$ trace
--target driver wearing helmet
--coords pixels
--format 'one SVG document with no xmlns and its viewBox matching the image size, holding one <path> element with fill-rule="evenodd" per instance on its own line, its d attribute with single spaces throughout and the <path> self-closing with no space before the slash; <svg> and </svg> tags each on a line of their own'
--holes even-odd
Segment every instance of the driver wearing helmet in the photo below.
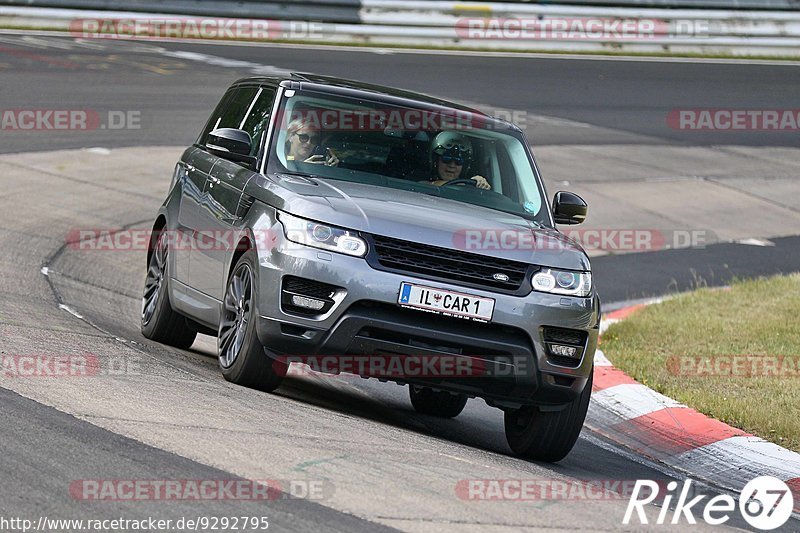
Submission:
<svg viewBox="0 0 800 533">
<path fill-rule="evenodd" d="M 463 170 L 470 165 L 472 154 L 472 148 L 470 140 L 461 134 L 450 132 L 441 132 L 434 138 L 432 153 L 434 176 L 429 182 L 439 186 L 444 185 L 454 180 L 470 179 L 475 181 L 478 188 L 488 190 L 492 187 L 483 176 L 475 175 L 470 178 L 462 177 Z"/>
</svg>

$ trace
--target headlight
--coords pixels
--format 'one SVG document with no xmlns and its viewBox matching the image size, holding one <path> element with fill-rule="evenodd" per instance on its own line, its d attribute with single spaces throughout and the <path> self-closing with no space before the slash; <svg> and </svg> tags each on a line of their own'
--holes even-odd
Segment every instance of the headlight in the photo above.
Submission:
<svg viewBox="0 0 800 533">
<path fill-rule="evenodd" d="M 531 280 L 533 289 L 536 291 L 582 297 L 590 296 L 592 285 L 591 272 L 578 272 L 550 269 L 544 268 L 533 275 Z"/>
<path fill-rule="evenodd" d="M 284 228 L 285 235 L 288 240 L 299 244 L 354 256 L 363 257 L 367 251 L 367 243 L 352 231 L 339 228 L 297 217 L 280 211 L 278 217 Z"/>
</svg>

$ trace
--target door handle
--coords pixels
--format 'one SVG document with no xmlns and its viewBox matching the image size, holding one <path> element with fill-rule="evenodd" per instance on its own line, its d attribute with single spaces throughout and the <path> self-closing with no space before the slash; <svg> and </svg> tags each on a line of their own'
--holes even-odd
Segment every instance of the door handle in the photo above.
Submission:
<svg viewBox="0 0 800 533">
<path fill-rule="evenodd" d="M 212 176 L 209 176 L 209 180 L 214 184 L 218 184 L 220 183 L 220 179 Z"/>
<path fill-rule="evenodd" d="M 197 170 L 193 165 L 186 163 L 186 170 L 190 172 Z"/>
</svg>

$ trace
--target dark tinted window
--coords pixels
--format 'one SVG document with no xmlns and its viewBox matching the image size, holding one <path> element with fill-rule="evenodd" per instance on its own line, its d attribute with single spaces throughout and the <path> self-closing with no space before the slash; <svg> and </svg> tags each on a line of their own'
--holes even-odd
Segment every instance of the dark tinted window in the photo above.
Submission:
<svg viewBox="0 0 800 533">
<path fill-rule="evenodd" d="M 222 97 L 211 115 L 197 140 L 197 144 L 204 145 L 208 135 L 216 126 L 220 121 L 227 104 L 234 92 L 234 90 L 228 90 Z"/>
<path fill-rule="evenodd" d="M 255 96 L 258 91 L 258 87 L 247 87 L 235 89 L 228 102 L 224 112 L 220 118 L 218 124 L 213 128 L 234 128 L 241 129 L 242 124 Z"/>
<path fill-rule="evenodd" d="M 268 120 L 274 102 L 275 90 L 270 88 L 247 87 L 229 90 L 221 100 L 208 122 L 198 141 L 203 146 L 207 140 L 208 134 L 215 129 L 223 127 L 241 129 L 249 133 L 253 142 L 252 146 L 251 155 L 257 155 L 265 132 L 268 125 Z"/>
<path fill-rule="evenodd" d="M 258 90 L 257 86 L 242 88 L 230 89 L 225 95 L 215 109 L 198 141 L 199 144 L 205 145 L 209 133 L 215 129 L 224 127 L 239 128 Z"/>
<path fill-rule="evenodd" d="M 263 88 L 257 94 L 256 101 L 253 103 L 249 113 L 244 119 L 244 121 L 240 128 L 249 133 L 252 140 L 252 146 L 251 155 L 257 155 L 264 135 L 267 129 L 269 122 L 269 116 L 272 110 L 275 94 L 275 90 L 268 88 Z"/>
</svg>

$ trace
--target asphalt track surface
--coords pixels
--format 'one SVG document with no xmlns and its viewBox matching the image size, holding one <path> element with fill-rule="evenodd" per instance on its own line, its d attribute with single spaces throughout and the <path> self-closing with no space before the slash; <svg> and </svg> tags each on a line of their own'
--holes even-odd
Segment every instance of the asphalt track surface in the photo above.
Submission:
<svg viewBox="0 0 800 533">
<path fill-rule="evenodd" d="M 615 61 L 592 59 L 571 59 L 404 53 L 390 50 L 355 51 L 308 48 L 288 45 L 276 47 L 135 41 L 58 39 L 0 33 L 0 50 L 3 102 L 24 108 L 61 106 L 99 110 L 135 110 L 141 112 L 141 130 L 87 133 L 77 136 L 55 134 L 47 137 L 48 147 L 38 147 L 42 136 L 18 134 L 4 141 L 0 153 L 78 147 L 90 141 L 104 146 L 183 145 L 191 143 L 224 89 L 237 77 L 279 71 L 314 72 L 411 89 L 459 101 L 476 102 L 493 107 L 565 119 L 565 123 L 538 130 L 532 144 L 668 143 L 686 146 L 709 145 L 798 146 L 798 132 L 726 131 L 688 133 L 668 127 L 667 115 L 675 109 L 795 109 L 800 77 L 800 65 L 783 65 L 670 62 L 651 60 Z"/>
<path fill-rule="evenodd" d="M 138 127 L 130 129 L 82 131 L 17 131 L 3 137 L 0 154 L 69 148 L 180 145 L 190 145 L 223 91 L 232 81 L 244 76 L 292 71 L 316 72 L 406 88 L 479 105 L 518 117 L 529 126 L 528 136 L 535 146 L 562 144 L 658 144 L 684 146 L 718 145 L 800 146 L 800 134 L 796 132 L 683 132 L 668 127 L 666 116 L 674 109 L 795 109 L 800 81 L 800 65 L 669 62 L 658 60 L 607 61 L 593 58 L 579 59 L 432 55 L 386 50 L 355 51 L 284 46 L 271 47 L 140 41 L 93 40 L 0 34 L 0 87 L 3 109 L 87 109 L 105 119 L 109 111 L 134 112 Z M 723 244 L 689 252 L 663 251 L 642 255 L 601 257 L 593 261 L 602 298 L 607 303 L 652 296 L 707 285 L 724 285 L 734 278 L 800 271 L 800 240 L 786 237 L 768 249 Z"/>
<path fill-rule="evenodd" d="M 160 501 L 105 502 L 88 509 L 86 505 L 76 516 L 76 501 L 64 487 L 64 480 L 88 479 L 176 479 L 246 481 L 241 478 L 137 442 L 22 397 L 0 387 L 0 420 L 4 429 L 3 460 L 0 467 L 4 487 L 0 515 L 10 517 L 90 518 L 108 520 L 127 516 L 131 518 L 154 517 L 176 521 L 183 517 L 216 516 L 265 516 L 281 530 L 304 531 L 314 530 L 322 524 L 331 531 L 382 531 L 388 528 L 339 512 L 307 499 L 291 498 L 285 493 L 270 495 L 268 512 L 263 505 L 255 514 L 252 502 L 227 500 L 182 502 L 181 506 L 167 505 Z M 84 478 L 75 477 L 75 472 L 81 472 Z"/>
<path fill-rule="evenodd" d="M 444 422 L 415 414 L 408 404 L 406 388 L 364 380 L 326 381 L 291 379 L 272 396 L 227 385 L 218 374 L 208 342 L 185 352 L 152 345 L 140 338 L 137 321 L 141 261 L 136 256 L 115 256 L 93 262 L 56 244 L 64 225 L 117 224 L 145 228 L 163 193 L 164 183 L 141 182 L 121 169 L 108 169 L 110 187 L 98 169 L 78 180 L 54 174 L 4 180 L 3 244 L 9 252 L 3 264 L 3 354 L 84 346 L 100 353 L 121 353 L 147 361 L 145 379 L 98 380 L 88 392 L 78 383 L 60 383 L 46 391 L 26 382 L 1 387 L 2 414 L 0 512 L 3 516 L 114 517 L 269 514 L 271 526 L 280 530 L 373 530 L 383 524 L 410 530 L 536 528 L 614 529 L 620 524 L 623 502 L 540 504 L 513 502 L 497 509 L 456 499 L 450 479 L 513 477 L 596 479 L 684 479 L 680 475 L 630 455 L 586 431 L 569 457 L 557 465 L 536 464 L 512 457 L 503 438 L 500 412 L 473 400 L 458 419 Z M 538 143 L 593 142 L 592 128 L 576 127 L 570 120 L 615 129 L 626 142 L 688 142 L 664 126 L 664 113 L 695 94 L 688 107 L 790 106 L 800 75 L 794 67 L 673 64 L 460 57 L 177 44 L 111 42 L 76 44 L 71 39 L 33 38 L 22 44 L 6 34 L 0 43 L 2 108 L 54 108 L 140 111 L 142 126 L 139 130 L 80 132 L 34 132 L 3 135 L 0 151 L 10 153 L 99 146 L 111 147 L 189 144 L 223 89 L 234 79 L 252 73 L 255 65 L 335 74 L 396 85 L 508 109 L 527 109 L 566 120 Z M 706 283 L 720 284 L 735 276 L 798 270 L 797 239 L 787 237 L 768 249 L 723 245 L 706 249 L 598 258 L 593 262 L 605 301 L 661 294 L 698 283 L 699 277 L 676 277 L 674 266 L 695 262 Z M 119 504 L 76 502 L 65 488 L 77 479 L 204 479 L 301 476 L 298 472 L 313 472 L 336 485 L 336 494 L 320 502 L 282 498 L 254 511 L 253 502 L 138 502 Z M 779 145 L 788 142 L 785 135 L 743 135 L 731 143 Z M 37 208 L 37 191 L 46 212 L 40 217 L 24 216 Z M 57 308 L 66 303 L 83 314 L 81 320 Z M 46 284 L 38 270 L 44 263 L 54 269 Z M 474 83 L 463 83 L 466 70 L 474 74 Z M 655 267 L 643 275 L 640 260 Z M 712 137 L 691 142 L 720 142 Z"/>
</svg>

